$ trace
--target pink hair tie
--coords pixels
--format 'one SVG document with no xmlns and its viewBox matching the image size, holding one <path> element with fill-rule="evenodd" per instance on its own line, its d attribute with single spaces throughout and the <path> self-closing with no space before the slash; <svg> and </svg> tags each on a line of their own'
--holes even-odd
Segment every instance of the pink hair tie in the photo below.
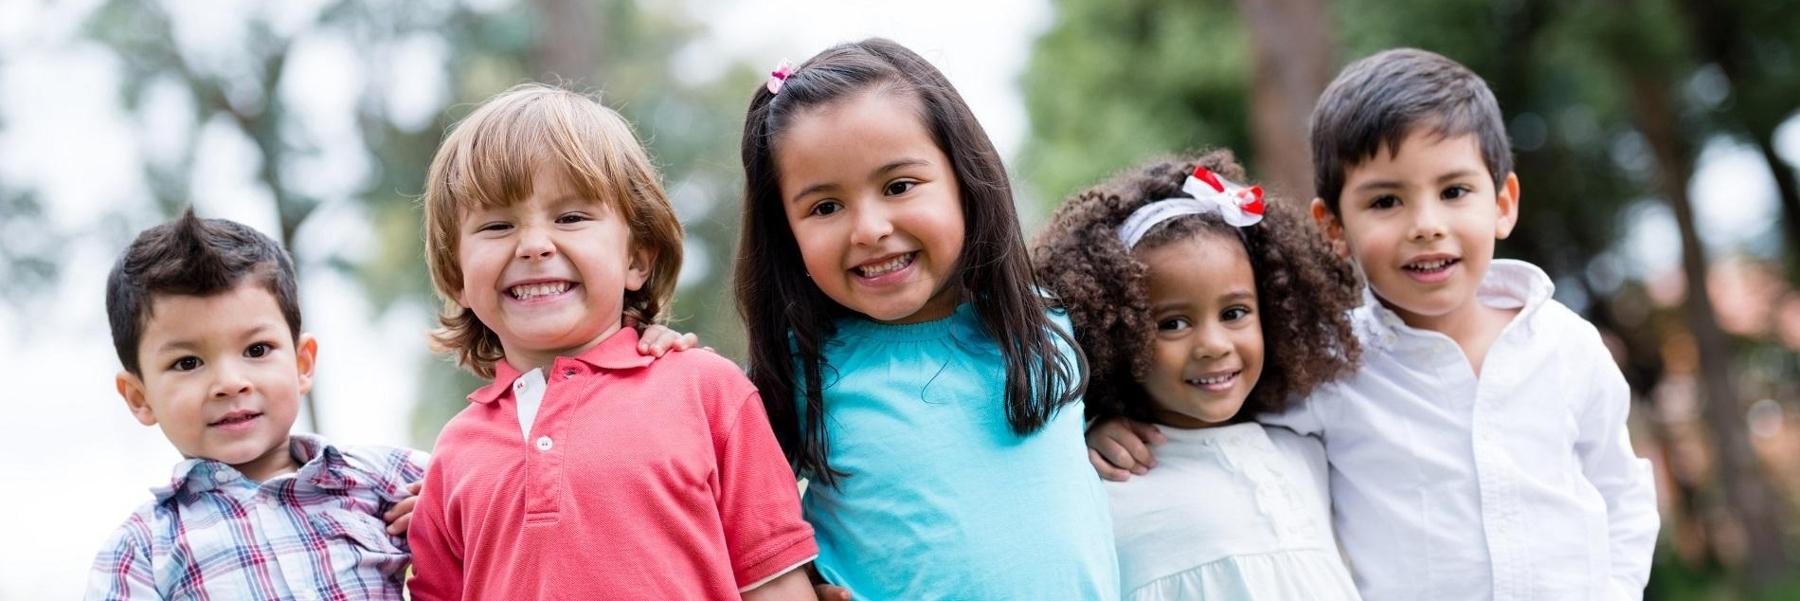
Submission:
<svg viewBox="0 0 1800 601">
<path fill-rule="evenodd" d="M 766 87 L 771 94 L 778 94 L 788 78 L 794 73 L 787 60 L 782 60 L 771 73 L 766 85 Z"/>
</svg>

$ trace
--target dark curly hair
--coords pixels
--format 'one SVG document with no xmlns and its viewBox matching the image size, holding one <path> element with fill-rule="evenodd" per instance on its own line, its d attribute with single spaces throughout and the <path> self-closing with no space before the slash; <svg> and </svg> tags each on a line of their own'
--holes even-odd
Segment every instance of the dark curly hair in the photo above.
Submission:
<svg viewBox="0 0 1800 601">
<path fill-rule="evenodd" d="M 1056 211 L 1033 245 L 1038 280 L 1048 286 L 1071 316 L 1078 343 L 1089 359 L 1090 379 L 1084 403 L 1089 418 L 1123 416 L 1150 422 L 1148 397 L 1139 381 L 1148 372 L 1155 326 L 1147 301 L 1146 268 L 1120 240 L 1116 230 L 1134 210 L 1157 200 L 1184 195 L 1181 186 L 1197 164 L 1233 181 L 1244 182 L 1244 171 L 1229 150 L 1217 150 L 1200 155 L 1157 159 L 1077 194 Z M 1262 376 L 1237 415 L 1239 420 L 1286 409 L 1289 400 L 1308 394 L 1319 384 L 1350 373 L 1361 356 L 1347 313 L 1361 302 L 1360 283 L 1352 265 L 1334 253 L 1309 222 L 1284 200 L 1269 198 L 1263 222 L 1239 230 L 1211 214 L 1178 217 L 1155 227 L 1138 243 L 1137 250 L 1146 250 L 1207 232 L 1244 242 L 1253 270 L 1266 352 Z"/>
</svg>

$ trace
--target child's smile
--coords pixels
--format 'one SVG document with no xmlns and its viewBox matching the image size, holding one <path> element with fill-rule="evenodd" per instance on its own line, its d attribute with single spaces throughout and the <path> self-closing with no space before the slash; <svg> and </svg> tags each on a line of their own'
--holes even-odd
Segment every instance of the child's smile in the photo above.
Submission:
<svg viewBox="0 0 1800 601">
<path fill-rule="evenodd" d="M 183 456 L 227 462 L 250 479 L 260 481 L 296 468 L 287 447 L 289 430 L 298 413 L 301 396 L 309 391 L 316 344 L 310 335 L 292 335 L 273 296 L 250 276 L 229 291 L 206 297 L 171 295 L 158 297 L 140 343 L 142 375 L 121 374 L 119 384 L 131 410 L 141 423 L 158 425 Z"/>
<path fill-rule="evenodd" d="M 612 206 L 581 196 L 568 178 L 556 170 L 539 168 L 533 174 L 531 194 L 506 206 L 469 211 L 462 219 L 458 253 L 464 283 L 457 302 L 473 310 L 483 323 L 497 334 L 508 357 L 522 372 L 547 363 L 556 356 L 578 354 L 614 333 L 621 325 L 625 291 L 639 289 L 648 277 L 647 261 L 634 256 L 628 228 Z"/>
<path fill-rule="evenodd" d="M 960 190 L 949 160 L 917 118 L 894 118 L 918 113 L 916 98 L 878 90 L 802 112 L 775 146 L 785 212 L 811 279 L 827 297 L 853 311 L 883 322 L 918 322 L 949 316 L 961 296 L 953 283 L 955 265 L 963 249 L 964 225 Z"/>
<path fill-rule="evenodd" d="M 1487 272 L 1496 240 L 1506 237 L 1517 218 L 1517 178 L 1510 176 L 1498 189 L 1484 161 L 1478 141 L 1473 134 L 1444 138 L 1422 128 L 1406 136 L 1395 153 L 1383 146 L 1373 157 L 1347 169 L 1337 220 L 1324 216 L 1326 235 L 1344 242 L 1381 301 L 1414 327 L 1441 329 L 1434 326 L 1476 307 L 1475 289 Z"/>
<path fill-rule="evenodd" d="M 1137 251 L 1138 258 L 1145 266 L 1146 296 L 1156 328 L 1151 344 L 1151 363 L 1141 383 L 1151 402 L 1152 413 L 1158 422 L 1181 428 L 1207 427 L 1231 422 L 1239 412 L 1261 374 L 1264 350 L 1253 271 L 1241 242 L 1205 232 L 1192 237 Z"/>
</svg>

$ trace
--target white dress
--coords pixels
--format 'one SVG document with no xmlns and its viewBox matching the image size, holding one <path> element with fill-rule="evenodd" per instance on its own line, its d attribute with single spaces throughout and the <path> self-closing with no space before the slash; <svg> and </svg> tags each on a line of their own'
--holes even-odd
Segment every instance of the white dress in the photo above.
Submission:
<svg viewBox="0 0 1800 601">
<path fill-rule="evenodd" d="M 1124 483 L 1106 482 L 1111 504 L 1123 595 L 1128 600 L 1355 600 L 1360 598 L 1333 538 L 1327 484 L 1327 465 L 1319 441 L 1281 428 L 1246 423 L 1192 430 L 1162 427 L 1169 442 L 1156 448 L 1157 467 Z"/>
</svg>

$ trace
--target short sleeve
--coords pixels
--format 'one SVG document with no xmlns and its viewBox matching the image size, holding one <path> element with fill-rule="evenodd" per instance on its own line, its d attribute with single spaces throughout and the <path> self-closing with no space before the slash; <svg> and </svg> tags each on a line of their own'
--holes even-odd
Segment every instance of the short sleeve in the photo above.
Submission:
<svg viewBox="0 0 1800 601">
<path fill-rule="evenodd" d="M 797 482 L 774 436 L 759 395 L 752 390 L 738 402 L 737 410 L 725 414 L 727 421 L 715 425 L 721 435 L 716 446 L 719 475 L 718 506 L 737 585 L 743 590 L 791 570 L 816 557 L 818 553 L 811 526 L 802 519 Z"/>
</svg>

